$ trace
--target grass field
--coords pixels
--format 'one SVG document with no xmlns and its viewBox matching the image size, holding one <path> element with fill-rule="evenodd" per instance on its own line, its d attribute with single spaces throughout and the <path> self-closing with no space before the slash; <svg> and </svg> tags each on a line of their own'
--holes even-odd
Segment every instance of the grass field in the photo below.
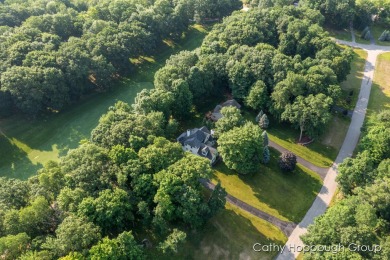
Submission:
<svg viewBox="0 0 390 260">
<path fill-rule="evenodd" d="M 156 71 L 165 64 L 165 60 L 171 55 L 181 50 L 192 50 L 200 46 L 207 32 L 206 28 L 199 26 L 194 26 L 189 31 L 184 39 L 180 42 L 176 44 L 169 42 L 160 48 L 159 53 L 153 57 L 144 57 L 143 62 L 139 63 L 137 73 L 123 80 L 110 92 L 90 95 L 76 104 L 57 114 L 50 115 L 35 121 L 29 120 L 17 115 L 7 119 L 0 120 L 0 176 L 4 176 L 25 179 L 32 175 L 45 163 L 50 160 L 57 160 L 60 155 L 66 154 L 69 149 L 77 147 L 80 140 L 89 138 L 91 130 L 96 126 L 101 115 L 107 112 L 108 108 L 120 100 L 131 103 L 138 92 L 145 88 L 153 88 L 153 78 Z"/>
<path fill-rule="evenodd" d="M 300 133 L 298 129 L 294 129 L 289 123 L 284 122 L 280 122 L 276 119 L 269 115 L 268 116 L 270 122 L 269 127 L 267 131 L 269 137 L 272 141 L 289 150 L 295 154 L 301 157 L 315 165 L 322 167 L 329 167 L 333 162 L 337 155 L 338 151 L 337 149 L 323 144 L 316 140 L 312 143 L 306 146 L 303 146 L 296 143 Z M 244 117 L 250 121 L 255 122 L 256 115 L 253 111 L 245 110 L 244 108 Z"/>
<path fill-rule="evenodd" d="M 372 34 L 374 40 L 377 45 L 388 46 L 390 46 L 390 42 L 386 41 L 380 41 L 378 40 L 384 30 L 389 30 L 390 28 L 385 27 L 381 24 L 375 24 L 369 27 Z M 362 39 L 360 36 L 361 36 L 361 32 L 356 30 L 355 29 L 355 34 L 356 42 L 364 44 L 370 44 L 370 41 Z"/>
<path fill-rule="evenodd" d="M 327 127 L 325 133 L 321 136 L 319 140 L 321 144 L 326 146 L 327 147 L 332 147 L 336 153 L 332 155 L 336 158 L 338 153 L 338 152 L 343 144 L 344 140 L 350 124 L 350 118 L 340 115 L 336 115 L 334 116 L 333 116 L 332 120 Z"/>
<path fill-rule="evenodd" d="M 299 165 L 293 173 L 284 173 L 280 170 L 277 162 L 280 154 L 271 148 L 271 162 L 267 165 L 262 165 L 257 174 L 247 175 L 240 175 L 235 172 L 228 169 L 223 163 L 219 163 L 215 168 L 214 175 L 211 180 L 215 183 L 219 181 L 228 193 L 253 206 L 283 220 L 295 222 L 299 222 L 310 207 L 322 184 L 321 180 L 317 174 Z"/>
<path fill-rule="evenodd" d="M 338 105 L 343 107 L 349 110 L 353 110 L 356 104 L 359 95 L 361 84 L 363 78 L 363 74 L 365 63 L 367 56 L 367 52 L 363 50 L 359 49 L 354 49 L 354 58 L 351 65 L 351 73 L 347 76 L 347 80 L 341 83 L 343 93 L 342 97 L 338 103 Z M 339 151 L 342 145 L 350 124 L 350 119 L 342 115 L 335 115 L 332 120 L 325 132 L 319 139 L 320 143 L 327 146 L 332 147 Z M 350 97 L 350 102 L 345 101 Z"/>
<path fill-rule="evenodd" d="M 367 56 L 367 52 L 361 49 L 354 49 L 354 57 L 351 66 L 351 73 L 347 76 L 347 80 L 341 83 L 341 86 L 343 91 L 343 95 L 338 105 L 342 106 L 347 109 L 353 110 L 356 104 L 361 86 L 361 82 L 363 78 L 364 68 Z M 353 92 L 353 95 L 351 97 L 351 102 L 347 103 L 346 99 L 350 96 L 350 92 Z"/>
<path fill-rule="evenodd" d="M 322 144 L 319 140 L 315 140 L 315 141 L 305 146 L 297 144 L 297 140 L 299 137 L 299 130 L 292 128 L 290 124 L 284 123 L 276 123 L 272 125 L 267 130 L 270 140 L 282 146 L 297 155 L 317 166 L 322 167 L 330 167 L 337 156 L 338 152 L 337 148 L 329 146 Z"/>
<path fill-rule="evenodd" d="M 256 259 L 269 260 L 274 259 L 278 252 L 255 252 L 252 248 L 254 243 L 268 244 L 273 243 L 283 245 L 287 240 L 283 233 L 276 227 L 265 221 L 255 217 L 244 211 L 232 205 L 226 204 L 226 208 L 213 217 L 201 230 L 191 232 L 187 237 L 187 241 L 181 246 L 178 253 L 174 255 L 162 255 L 152 248 L 148 253 L 150 259 L 181 259 L 185 260 L 198 259 Z"/>
<path fill-rule="evenodd" d="M 362 38 L 361 37 L 361 33 L 362 32 L 358 31 L 355 30 L 354 32 L 355 36 L 355 40 L 357 43 L 364 44 L 369 44 L 371 43 L 370 40 L 366 40 Z"/>
<path fill-rule="evenodd" d="M 371 27 L 371 31 L 373 35 L 374 39 L 376 43 L 376 44 L 386 46 L 390 46 L 390 42 L 386 41 L 380 41 L 378 40 L 381 35 L 382 34 L 384 30 L 389 30 L 390 28 L 387 28 L 380 24 L 376 24 L 372 26 Z"/>
<path fill-rule="evenodd" d="M 384 109 L 390 109 L 390 53 L 385 53 L 378 56 L 374 78 L 373 83 L 367 112 L 369 117 L 375 114 Z"/>
<path fill-rule="evenodd" d="M 312 143 L 306 146 L 299 145 L 295 142 L 299 136 L 299 130 L 292 128 L 288 123 L 280 123 L 276 120 L 271 119 L 270 126 L 267 130 L 270 139 L 308 161 L 320 167 L 330 167 L 337 156 L 338 152 L 342 145 L 350 123 L 349 119 L 342 116 L 335 115 L 322 135 Z M 341 83 L 343 95 L 347 97 L 352 90 L 353 94 L 350 103 L 340 103 L 338 104 L 352 110 L 355 106 L 360 89 L 365 62 L 367 55 L 365 51 L 358 49 L 354 49 L 354 58 L 351 67 L 351 73 L 347 76 L 347 80 Z M 253 115 L 247 116 L 253 119 Z M 347 99 L 343 96 L 342 100 Z"/>
<path fill-rule="evenodd" d="M 352 41 L 352 37 L 351 33 L 349 29 L 336 30 L 329 27 L 325 28 L 325 29 L 329 34 L 329 36 L 338 39 L 348 41 Z"/>
</svg>

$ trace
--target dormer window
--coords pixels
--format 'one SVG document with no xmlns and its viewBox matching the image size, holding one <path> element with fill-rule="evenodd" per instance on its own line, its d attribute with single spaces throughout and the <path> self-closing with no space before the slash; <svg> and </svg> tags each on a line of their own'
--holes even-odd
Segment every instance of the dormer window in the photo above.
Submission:
<svg viewBox="0 0 390 260">
<path fill-rule="evenodd" d="M 202 149 L 202 154 L 203 156 L 207 156 L 208 152 L 208 151 L 207 147 L 206 147 Z"/>
</svg>

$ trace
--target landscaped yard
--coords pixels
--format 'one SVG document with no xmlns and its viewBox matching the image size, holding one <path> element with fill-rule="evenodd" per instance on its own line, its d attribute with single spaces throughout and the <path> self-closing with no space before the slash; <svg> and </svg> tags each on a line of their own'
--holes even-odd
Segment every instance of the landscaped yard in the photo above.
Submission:
<svg viewBox="0 0 390 260">
<path fill-rule="evenodd" d="M 351 41 L 352 39 L 351 33 L 349 29 L 336 30 L 332 28 L 329 27 L 325 28 L 328 33 L 329 33 L 330 37 L 332 37 L 338 39 L 347 41 Z"/>
<path fill-rule="evenodd" d="M 390 46 L 390 42 L 386 41 L 380 41 L 378 40 L 384 30 L 389 30 L 390 28 L 387 28 L 380 24 L 375 24 L 369 27 L 374 40 L 377 45 L 388 46 Z M 362 32 L 355 29 L 354 31 L 355 33 L 356 42 L 364 44 L 370 44 L 370 42 L 369 40 L 365 40 L 360 37 Z"/>
<path fill-rule="evenodd" d="M 355 39 L 356 42 L 362 44 L 370 44 L 371 42 L 370 40 L 366 40 L 362 38 L 361 37 L 361 33 L 363 32 L 359 31 L 356 31 L 358 30 L 354 29 Z"/>
<path fill-rule="evenodd" d="M 255 252 L 252 248 L 254 243 L 268 244 L 273 243 L 283 245 L 287 240 L 284 234 L 276 227 L 265 221 L 255 217 L 244 211 L 232 205 L 226 204 L 226 208 L 220 212 L 207 223 L 201 230 L 193 231 L 187 235 L 187 240 L 180 248 L 178 254 L 172 255 L 167 255 L 163 256 L 154 250 L 147 251 L 151 259 L 207 259 L 213 260 L 216 259 L 274 259 L 278 252 Z"/>
<path fill-rule="evenodd" d="M 384 30 L 389 30 L 390 28 L 386 28 L 379 24 L 374 24 L 376 25 L 371 26 L 371 31 L 373 36 L 376 43 L 376 44 L 386 46 L 390 46 L 390 42 L 386 41 L 380 41 L 378 40 L 381 35 L 382 34 Z"/>
<path fill-rule="evenodd" d="M 384 109 L 390 109 L 390 53 L 386 53 L 378 56 L 373 83 L 367 112 L 369 117 L 374 115 L 378 112 Z"/>
<path fill-rule="evenodd" d="M 80 140 L 89 138 L 91 130 L 96 126 L 101 115 L 107 112 L 108 108 L 120 100 L 131 103 L 138 92 L 145 88 L 149 89 L 153 88 L 153 78 L 156 71 L 165 64 L 165 60 L 171 55 L 181 50 L 192 50 L 200 46 L 207 32 L 205 28 L 201 26 L 193 26 L 187 35 L 187 37 L 177 44 L 167 41 L 167 45 L 160 48 L 158 54 L 154 57 L 146 57 L 139 59 L 138 72 L 128 78 L 123 79 L 118 86 L 111 91 L 106 93 L 94 94 L 61 112 L 38 120 L 28 120 L 20 116 L 15 116 L 0 121 L 0 176 L 4 176 L 25 179 L 32 175 L 45 163 L 50 160 L 57 160 L 60 155 L 64 155 L 70 148 L 76 148 Z"/>
<path fill-rule="evenodd" d="M 367 55 L 366 51 L 359 49 L 354 49 L 354 58 L 351 65 L 351 73 L 347 76 L 347 80 L 341 83 L 341 86 L 343 91 L 343 95 L 338 104 L 338 105 L 343 107 L 349 110 L 353 110 L 356 104 L 359 95 L 361 84 L 363 77 L 363 73 Z M 350 119 L 342 115 L 335 115 L 332 120 L 325 132 L 320 138 L 319 141 L 324 145 L 335 148 L 338 152 L 342 145 L 350 124 Z M 350 102 L 346 101 L 349 96 Z"/>
<path fill-rule="evenodd" d="M 319 141 L 324 145 L 327 147 L 331 147 L 333 148 L 335 152 L 339 151 L 343 143 L 350 124 L 350 119 L 344 116 L 339 115 L 335 115 L 332 119 L 325 132 L 320 138 Z M 337 157 L 337 153 L 334 153 L 336 154 L 332 155 Z"/>
<path fill-rule="evenodd" d="M 262 165 L 257 174 L 247 175 L 240 175 L 235 172 L 228 169 L 223 163 L 219 163 L 215 168 L 214 175 L 211 180 L 216 184 L 219 180 L 228 193 L 249 204 L 280 219 L 295 222 L 299 222 L 310 207 L 322 184 L 320 177 L 315 173 L 299 165 L 293 173 L 284 173 L 279 169 L 278 162 L 279 152 L 271 148 L 271 162 L 267 165 Z"/>
<path fill-rule="evenodd" d="M 303 146 L 296 143 L 299 136 L 299 130 L 292 128 L 290 124 L 279 122 L 270 118 L 270 126 L 267 131 L 271 140 L 280 145 L 313 164 L 322 167 L 330 167 L 337 156 L 338 152 L 342 145 L 350 123 L 349 119 L 342 116 L 335 115 L 325 131 L 319 138 L 312 143 L 306 146 Z M 349 95 L 352 90 L 353 92 L 350 105 L 346 104 L 347 108 L 352 110 L 355 106 L 360 89 L 367 52 L 359 49 L 354 49 L 354 58 L 351 67 L 351 72 L 348 76 L 346 81 L 342 82 L 341 86 L 345 95 Z M 245 117 L 249 120 L 254 121 L 255 115 L 251 112 L 245 110 Z M 344 105 L 343 103 L 338 105 Z"/>
<path fill-rule="evenodd" d="M 367 52 L 361 49 L 354 49 L 354 58 L 351 65 L 351 73 L 347 76 L 347 80 L 341 83 L 341 86 L 343 91 L 343 95 L 340 100 L 339 105 L 349 110 L 353 110 L 356 104 L 361 86 L 361 82 L 363 78 L 364 68 L 366 61 L 367 56 Z M 353 94 L 349 103 L 345 100 L 350 96 L 351 91 Z"/>
<path fill-rule="evenodd" d="M 305 146 L 297 144 L 297 141 L 299 137 L 299 130 L 292 128 L 290 124 L 284 123 L 277 123 L 275 120 L 273 124 L 271 120 L 270 126 L 267 130 L 270 140 L 289 150 L 290 151 L 315 165 L 321 167 L 330 167 L 337 156 L 338 152 L 337 148 L 336 148 L 322 144 L 319 140 L 316 140 L 310 144 Z"/>
</svg>

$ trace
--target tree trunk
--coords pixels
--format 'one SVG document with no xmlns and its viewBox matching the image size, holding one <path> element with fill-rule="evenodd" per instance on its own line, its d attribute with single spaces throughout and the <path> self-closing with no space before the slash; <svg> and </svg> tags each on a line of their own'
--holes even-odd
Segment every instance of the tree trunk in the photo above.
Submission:
<svg viewBox="0 0 390 260">
<path fill-rule="evenodd" d="M 299 141 L 300 143 L 302 138 L 303 132 L 303 127 L 301 126 L 300 128 L 301 132 L 300 130 L 300 136 Z"/>
</svg>

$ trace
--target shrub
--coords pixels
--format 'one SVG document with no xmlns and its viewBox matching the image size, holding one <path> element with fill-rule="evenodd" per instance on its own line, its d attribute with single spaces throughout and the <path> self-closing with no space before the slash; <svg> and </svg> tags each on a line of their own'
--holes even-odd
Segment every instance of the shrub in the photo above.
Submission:
<svg viewBox="0 0 390 260">
<path fill-rule="evenodd" d="M 296 166 L 297 162 L 297 160 L 296 155 L 290 152 L 283 152 L 280 157 L 279 160 L 279 165 L 282 171 L 290 172 L 294 170 Z"/>
<path fill-rule="evenodd" d="M 270 160 L 270 152 L 268 146 L 265 146 L 263 150 L 263 162 L 264 164 L 268 164 Z"/>
<path fill-rule="evenodd" d="M 261 129 L 267 129 L 269 125 L 269 120 L 266 114 L 263 114 L 261 118 L 260 117 L 259 125 Z"/>
</svg>

